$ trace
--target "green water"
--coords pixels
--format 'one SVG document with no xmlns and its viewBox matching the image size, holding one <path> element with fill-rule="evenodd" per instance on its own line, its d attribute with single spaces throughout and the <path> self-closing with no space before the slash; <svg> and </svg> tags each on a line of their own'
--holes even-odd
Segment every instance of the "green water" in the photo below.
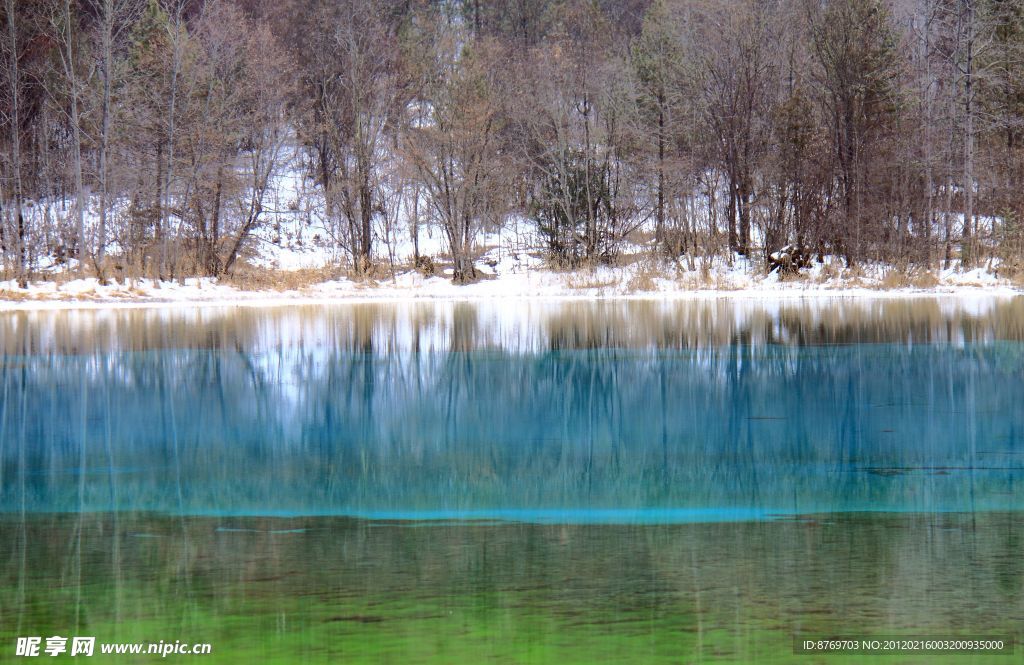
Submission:
<svg viewBox="0 0 1024 665">
<path fill-rule="evenodd" d="M 547 663 L 640 662 L 822 662 L 820 657 L 793 655 L 793 634 L 996 634 L 1020 636 L 1024 618 L 1024 522 L 1015 514 L 987 513 L 980 515 L 849 514 L 763 522 L 628 526 L 378 522 L 337 518 L 174 518 L 140 515 L 55 515 L 0 522 L 2 553 L 2 641 L 12 644 L 16 635 L 90 635 L 111 642 L 178 640 L 211 643 L 212 655 L 176 658 L 211 663 L 264 662 L 442 663 L 461 662 Z M 973 657 L 943 656 L 943 662 L 1017 662 L 1014 656 Z M 881 662 L 935 663 L 935 656 L 881 657 Z M 109 662 L 148 662 L 152 657 L 108 656 Z M 864 662 L 862 657 L 836 656 L 841 662 Z"/>
</svg>

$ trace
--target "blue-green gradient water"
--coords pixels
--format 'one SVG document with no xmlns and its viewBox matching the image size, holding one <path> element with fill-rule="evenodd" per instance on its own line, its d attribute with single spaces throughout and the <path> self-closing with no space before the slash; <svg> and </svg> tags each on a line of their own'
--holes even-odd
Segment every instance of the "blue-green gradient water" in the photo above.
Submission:
<svg viewBox="0 0 1024 665">
<path fill-rule="evenodd" d="M 1017 656 L 956 654 L 941 663 L 1016 663 L 1024 633 L 1024 299 L 946 298 L 762 301 L 740 298 L 681 302 L 506 302 L 0 313 L 0 662 L 13 657 L 18 636 L 95 636 L 98 643 L 184 641 L 213 645 L 205 663 L 641 663 L 765 663 L 852 662 L 793 653 L 797 636 L 981 636 L 1017 640 Z M 98 656 L 97 663 L 199 662 L 193 657 Z M 932 663 L 936 657 L 909 654 L 855 662 Z"/>
<path fill-rule="evenodd" d="M 399 519 L 496 519 L 521 521 L 647 523 L 748 520 L 809 513 L 858 511 L 925 512 L 1016 510 L 1024 506 L 1024 349 L 1021 301 L 994 301 L 973 315 L 962 304 L 927 301 L 780 305 L 693 303 L 579 303 L 540 305 L 406 305 L 160 313 L 6 315 L 0 381 L 0 512 L 144 511 L 189 515 L 328 515 Z"/>
</svg>

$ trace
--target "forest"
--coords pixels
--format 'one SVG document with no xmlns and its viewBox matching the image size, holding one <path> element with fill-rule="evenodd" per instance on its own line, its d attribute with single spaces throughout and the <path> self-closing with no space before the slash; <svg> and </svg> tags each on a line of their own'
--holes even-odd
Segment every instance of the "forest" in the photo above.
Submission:
<svg viewBox="0 0 1024 665">
<path fill-rule="evenodd" d="M 548 265 L 568 270 L 627 261 L 639 252 L 661 264 L 698 266 L 720 257 L 744 257 L 762 270 L 794 270 L 829 255 L 849 267 L 872 263 L 923 269 L 988 267 L 1004 275 L 1024 274 L 1024 2 L 1016 0 L 187 0 L 0 0 L 0 278 L 25 287 L 30 280 L 61 272 L 100 279 L 224 277 L 253 261 L 283 215 L 324 230 L 315 240 L 335 251 L 339 268 L 354 276 L 374 276 L 406 246 L 398 261 L 428 272 L 443 263 L 456 283 L 474 280 L 483 236 L 518 222 L 534 230 L 535 249 Z M 428 228 L 444 241 L 437 257 L 421 252 L 420 237 Z M 303 195 L 282 202 L 274 190 L 287 180 L 301 181 Z"/>
</svg>

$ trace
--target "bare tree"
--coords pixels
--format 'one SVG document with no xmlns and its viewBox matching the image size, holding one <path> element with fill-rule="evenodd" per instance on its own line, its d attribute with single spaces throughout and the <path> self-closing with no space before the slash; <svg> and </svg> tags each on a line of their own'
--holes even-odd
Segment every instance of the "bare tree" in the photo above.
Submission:
<svg viewBox="0 0 1024 665">
<path fill-rule="evenodd" d="M 468 49 L 458 48 L 465 37 L 452 25 L 447 32 L 438 34 L 434 56 L 435 78 L 421 103 L 428 105 L 430 111 L 425 123 L 409 128 L 404 152 L 422 186 L 433 219 L 444 233 L 453 263 L 453 281 L 463 283 L 475 277 L 474 246 L 477 235 L 485 224 L 497 222 L 503 216 L 505 203 L 500 154 L 500 131 L 503 120 L 496 99 L 495 64 L 500 61 L 498 53 L 489 49 L 486 43 L 478 42 Z"/>
<path fill-rule="evenodd" d="M 833 234 L 837 249 L 851 265 L 862 257 L 866 244 L 873 236 L 867 225 L 879 220 L 868 213 L 873 179 L 879 174 L 873 165 L 885 163 L 879 157 L 885 136 L 897 108 L 897 79 L 896 44 L 887 7 L 879 0 L 838 0 L 828 5 L 823 13 L 813 19 L 813 51 L 816 60 L 815 79 L 820 88 L 821 101 L 826 118 L 831 128 L 833 152 L 842 200 L 842 221 L 848 228 Z"/>
<path fill-rule="evenodd" d="M 768 4 L 756 2 L 709 2 L 697 18 L 706 38 L 692 43 L 699 52 L 694 55 L 700 59 L 700 78 L 704 99 L 701 109 L 705 114 L 705 120 L 718 140 L 721 166 L 728 180 L 729 247 L 743 255 L 749 251 L 752 216 L 756 193 L 756 177 L 767 146 L 771 126 L 769 121 L 778 79 L 778 59 L 770 50 L 779 32 Z"/>
<path fill-rule="evenodd" d="M 672 204 L 679 197 L 688 198 L 687 189 L 692 189 L 692 147 L 688 145 L 694 124 L 687 93 L 691 92 L 686 71 L 686 51 L 680 38 L 682 17 L 677 7 L 670 7 L 666 0 L 657 0 L 648 11 L 643 21 L 643 31 L 632 49 L 632 60 L 639 86 L 638 106 L 645 133 L 652 138 L 649 144 L 653 149 L 655 186 L 655 241 L 671 256 L 678 256 L 686 247 L 687 233 L 676 223 L 671 234 L 666 227 L 669 217 L 678 217 L 683 208 Z"/>
<path fill-rule="evenodd" d="M 10 199 L 5 206 L 7 219 L 6 232 L 3 238 L 5 253 L 14 258 L 16 280 L 21 288 L 26 288 L 28 280 L 28 264 L 26 242 L 24 208 L 24 195 L 22 175 L 21 118 L 21 104 L 20 91 L 22 80 L 19 64 L 19 43 L 15 0 L 5 0 L 6 36 L 4 53 L 6 64 L 8 98 L 6 120 L 9 129 L 10 157 L 8 164 Z"/>
<path fill-rule="evenodd" d="M 101 95 L 100 106 L 100 123 L 97 141 L 98 227 L 96 231 L 94 264 L 100 281 L 105 282 L 104 260 L 108 241 L 108 219 L 111 202 L 111 171 L 110 167 L 111 127 L 118 110 L 113 104 L 112 93 L 120 64 L 117 57 L 124 45 L 128 34 L 141 13 L 144 3 L 140 0 L 88 0 L 91 10 L 96 14 L 99 62 L 97 70 L 100 80 Z"/>
<path fill-rule="evenodd" d="M 219 262 L 222 275 L 229 272 L 263 219 L 268 194 L 274 185 L 274 179 L 281 165 L 290 135 L 287 124 L 287 111 L 294 89 L 294 73 L 290 62 L 267 27 L 253 25 L 246 20 L 236 23 L 245 30 L 243 73 L 239 81 L 243 98 L 238 116 L 241 131 L 239 144 L 243 164 L 240 170 L 241 190 L 234 202 L 238 216 L 233 235 L 228 241 L 226 255 Z"/>
<path fill-rule="evenodd" d="M 364 0 L 345 0 L 338 3 L 320 3 L 312 16 L 310 48 L 304 57 L 306 63 L 304 76 L 310 99 L 308 111 L 303 121 L 303 134 L 315 155 L 318 179 L 324 194 L 329 218 L 339 221 L 337 239 L 350 255 L 353 267 L 359 274 L 368 271 L 373 260 L 374 221 L 383 214 L 384 177 L 390 157 L 387 153 L 387 136 L 399 114 L 401 86 L 398 76 L 396 26 L 387 20 L 375 3 Z"/>
<path fill-rule="evenodd" d="M 58 51 L 61 67 L 61 73 L 66 80 L 68 100 L 72 158 L 71 169 L 73 174 L 75 197 L 75 257 L 77 261 L 79 274 L 84 275 L 87 240 L 85 234 L 84 213 L 89 200 L 89 195 L 83 183 L 82 148 L 82 136 L 80 110 L 80 79 L 77 71 L 81 63 L 76 51 L 80 37 L 78 30 L 78 15 L 72 11 L 72 0 L 62 0 L 57 8 L 51 11 L 53 30 L 60 44 Z"/>
</svg>

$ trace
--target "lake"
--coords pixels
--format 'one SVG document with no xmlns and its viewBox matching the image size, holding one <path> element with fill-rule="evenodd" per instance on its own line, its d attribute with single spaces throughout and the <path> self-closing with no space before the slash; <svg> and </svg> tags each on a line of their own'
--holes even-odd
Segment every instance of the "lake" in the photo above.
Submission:
<svg viewBox="0 0 1024 665">
<path fill-rule="evenodd" d="M 214 649 L 202 662 L 820 662 L 820 657 L 793 655 L 794 635 L 1024 635 L 1024 299 L 919 298 L 894 299 L 431 302 L 306 306 L 0 312 L 0 645 L 12 654 L 17 636 L 92 635 L 105 642 L 207 641 Z M 930 662 L 927 657 L 907 656 L 883 662 Z M 151 662 L 120 654 L 112 662 Z"/>
</svg>

